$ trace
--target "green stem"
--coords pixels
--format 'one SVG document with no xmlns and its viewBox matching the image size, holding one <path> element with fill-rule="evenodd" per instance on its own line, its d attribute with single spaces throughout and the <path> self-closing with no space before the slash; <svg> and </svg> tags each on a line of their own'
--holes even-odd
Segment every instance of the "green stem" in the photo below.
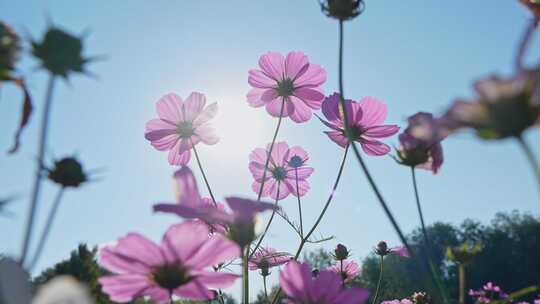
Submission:
<svg viewBox="0 0 540 304">
<path fill-rule="evenodd" d="M 340 181 L 344 168 L 345 163 L 347 158 L 348 150 L 349 146 L 347 146 L 344 153 L 335 182 L 334 182 L 331 194 L 329 196 L 324 207 L 312 228 L 310 230 L 307 235 L 302 238 L 294 258 L 294 261 L 298 259 L 304 246 L 313 232 L 314 232 L 316 228 L 321 221 L 333 198 L 334 198 L 335 192 Z M 279 288 L 275 294 L 273 298 L 271 303 L 274 304 L 276 303 L 279 297 L 281 292 L 281 288 Z"/>
<path fill-rule="evenodd" d="M 431 273 L 436 283 L 438 289 L 440 293 L 443 298 L 443 302 L 446 303 L 448 302 L 447 292 L 441 280 L 439 272 L 435 266 L 431 257 L 431 251 L 432 246 L 426 228 L 420 201 L 419 197 L 419 193 L 417 184 L 415 167 L 411 165 L 411 170 L 412 180 L 414 191 L 417 209 L 421 225 L 422 232 L 424 241 L 424 249 Z"/>
<path fill-rule="evenodd" d="M 65 188 L 61 187 L 58 192 L 48 216 L 46 222 L 45 227 L 42 232 L 41 237 L 34 255 L 29 265 L 28 269 L 33 269 L 40 257 L 43 251 L 46 242 L 51 230 L 53 222 L 59 208 L 60 204 Z"/>
<path fill-rule="evenodd" d="M 249 271 L 248 267 L 249 251 L 249 246 L 246 246 L 246 248 L 242 249 L 243 267 L 242 285 L 243 295 L 243 304 L 249 304 Z"/>
<path fill-rule="evenodd" d="M 49 77 L 49 79 L 45 99 L 39 140 L 38 161 L 37 168 L 35 173 L 34 182 L 30 206 L 28 220 L 27 218 L 26 229 L 20 259 L 20 264 L 24 265 L 25 260 L 28 253 L 30 243 L 32 236 L 35 217 L 41 185 L 43 162 L 44 164 L 44 156 L 46 147 L 51 107 L 55 81 L 55 77 L 52 73 Z"/>
<path fill-rule="evenodd" d="M 299 191 L 298 174 L 298 168 L 295 168 L 295 177 L 296 189 L 298 208 L 299 213 L 300 229 L 300 233 L 302 239 L 303 237 L 303 221 L 302 212 L 300 195 Z"/>
<path fill-rule="evenodd" d="M 274 145 L 278 135 L 282 120 L 285 104 L 285 98 L 283 98 L 277 125 L 275 130 L 271 144 L 268 152 L 267 157 L 263 171 L 263 172 L 260 189 L 259 189 L 257 201 L 260 201 L 262 195 L 263 189 L 265 182 L 269 163 L 271 158 L 271 154 L 273 150 Z"/>
<path fill-rule="evenodd" d="M 263 233 L 259 239 L 258 239 L 257 243 L 249 255 L 249 259 L 250 258 L 254 255 L 256 251 L 260 246 L 267 233 L 275 215 L 277 208 L 274 208 L 272 212 L 271 216 L 265 228 Z M 277 191 L 276 198 L 274 206 L 276 207 L 278 206 L 280 190 L 279 192 L 280 182 L 281 181 L 278 181 L 277 186 Z"/>
<path fill-rule="evenodd" d="M 465 269 L 464 265 L 460 264 L 459 265 L 459 304 L 465 304 Z"/>
<path fill-rule="evenodd" d="M 212 200 L 214 206 L 217 206 L 217 203 L 214 196 L 209 183 L 206 175 L 204 170 L 203 169 L 198 153 L 195 147 L 192 142 L 192 148 L 194 152 L 198 166 L 199 168 L 204 181 Z"/>
<path fill-rule="evenodd" d="M 540 191 L 540 165 L 531 148 L 522 136 L 518 136 L 520 137 L 517 137 L 518 141 L 524 152 L 536 177 L 539 191 Z"/>
<path fill-rule="evenodd" d="M 379 294 L 383 276 L 384 264 L 384 256 L 382 255 L 380 255 L 380 269 L 378 281 L 372 304 L 376 304 Z"/>
<path fill-rule="evenodd" d="M 263 284 L 264 288 L 265 302 L 268 303 L 269 303 L 269 301 L 267 289 L 267 276 L 263 276 Z"/>
</svg>

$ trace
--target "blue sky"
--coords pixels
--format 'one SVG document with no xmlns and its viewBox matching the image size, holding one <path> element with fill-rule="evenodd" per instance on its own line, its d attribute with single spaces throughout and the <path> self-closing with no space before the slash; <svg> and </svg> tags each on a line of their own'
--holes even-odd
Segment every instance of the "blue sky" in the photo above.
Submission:
<svg viewBox="0 0 540 304">
<path fill-rule="evenodd" d="M 75 76 L 68 83 L 59 83 L 54 94 L 48 158 L 77 154 L 88 168 L 105 168 L 99 181 L 67 193 L 38 269 L 42 269 L 65 257 L 80 241 L 93 245 L 109 242 L 130 231 L 139 231 L 157 240 L 169 225 L 179 220 L 171 216 L 151 214 L 152 203 L 174 199 L 171 176 L 174 170 L 166 162 L 166 154 L 154 150 L 143 137 L 145 122 L 155 116 L 154 103 L 163 93 L 174 92 L 186 97 L 191 91 L 204 92 L 210 102 L 217 101 L 221 109 L 214 122 L 222 141 L 214 146 L 199 146 L 200 153 L 215 194 L 220 198 L 233 194 L 251 196 L 251 176 L 247 168 L 249 151 L 270 142 L 276 121 L 263 110 L 249 107 L 244 98 L 248 90 L 247 71 L 257 66 L 258 56 L 270 50 L 283 52 L 300 50 L 327 69 L 328 79 L 324 87 L 327 94 L 337 90 L 337 22 L 322 15 L 316 1 L 110 1 L 76 2 L 60 1 L 0 1 L 0 17 L 25 36 L 40 37 L 47 25 L 47 19 L 74 33 L 90 32 L 85 41 L 85 54 L 105 55 L 107 60 L 91 64 L 89 68 L 98 78 Z M 369 95 L 385 100 L 389 108 L 388 122 L 404 125 L 406 117 L 418 111 L 442 112 L 454 98 L 471 96 L 471 81 L 492 72 L 511 73 L 516 44 L 529 15 L 516 1 L 454 1 L 368 1 L 365 13 L 345 26 L 345 90 L 347 98 L 356 99 Z M 467 217 L 487 222 L 499 211 L 520 210 L 538 215 L 539 199 L 532 173 L 520 149 L 514 141 L 484 142 L 465 132 L 444 141 L 445 163 L 437 176 L 422 171 L 417 175 L 427 223 L 439 221 L 458 223 Z M 380 239 L 397 245 L 397 238 L 379 206 L 355 160 L 350 158 L 332 206 L 318 230 L 324 236 L 334 235 L 336 239 L 323 245 L 329 249 L 339 242 L 351 247 L 357 259 L 363 258 Z M 18 196 L 10 209 L 16 215 L 12 218 L 0 218 L 0 230 L 4 232 L 0 251 L 16 255 L 20 250 L 37 147 L 37 135 L 47 75 L 36 69 L 37 63 L 26 54 L 20 66 L 35 100 L 35 113 L 29 128 L 24 132 L 22 149 L 15 155 L 0 154 L 0 197 Z M 310 180 L 312 190 L 303 200 L 306 225 L 312 223 L 322 207 L 337 172 L 342 150 L 325 137 L 321 123 L 313 119 L 301 125 L 285 120 L 278 139 L 306 148 L 315 171 Z M 403 229 L 408 232 L 418 224 L 408 168 L 396 165 L 389 157 L 366 157 L 373 174 Z M 0 103 L 0 149 L 7 150 L 19 117 L 19 93 L 11 87 L 2 88 Z M 265 242 L 281 250 L 295 251 L 297 239 L 278 219 Z M 42 225 L 57 188 L 47 182 L 38 213 L 38 228 Z M 540 156 L 540 131 L 532 130 L 525 135 L 536 153 Z M 292 217 L 296 216 L 295 200 L 289 197 L 280 204 Z M 537 60 L 539 45 L 535 43 L 529 53 L 529 62 Z M 388 140 L 389 145 L 398 143 L 395 137 Z"/>
</svg>

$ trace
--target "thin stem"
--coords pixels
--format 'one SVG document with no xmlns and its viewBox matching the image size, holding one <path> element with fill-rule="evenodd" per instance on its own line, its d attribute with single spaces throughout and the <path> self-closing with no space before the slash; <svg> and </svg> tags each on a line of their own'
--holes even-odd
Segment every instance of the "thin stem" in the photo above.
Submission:
<svg viewBox="0 0 540 304">
<path fill-rule="evenodd" d="M 465 270 L 464 265 L 460 264 L 459 265 L 459 304 L 465 304 Z"/>
<path fill-rule="evenodd" d="M 268 303 L 269 303 L 269 301 L 267 289 L 267 276 L 263 276 L 263 284 L 264 288 L 265 302 Z"/>
<path fill-rule="evenodd" d="M 320 214 L 313 226 L 302 240 L 300 245 L 295 256 L 295 260 L 298 259 L 302 249 L 305 244 L 309 239 L 309 238 L 314 232 L 319 224 L 322 220 L 333 198 L 343 172 L 346 159 L 348 152 L 348 146 L 347 146 L 344 153 L 336 179 L 333 186 L 332 191 L 327 200 L 327 201 Z"/>
<path fill-rule="evenodd" d="M 529 45 L 533 34 L 538 24 L 538 19 L 532 18 L 526 27 L 524 32 L 521 38 L 516 55 L 515 62 L 515 68 L 518 72 L 524 70 L 524 63 L 523 63 L 526 51 Z"/>
<path fill-rule="evenodd" d="M 246 246 L 246 248 L 242 249 L 243 261 L 243 275 L 242 277 L 243 283 L 242 287 L 243 291 L 243 304 L 249 304 L 249 271 L 248 266 L 249 246 Z"/>
<path fill-rule="evenodd" d="M 447 293 L 446 289 L 441 281 L 440 277 L 439 272 L 435 266 L 431 257 L 431 243 L 426 228 L 420 201 L 419 197 L 419 193 L 417 184 L 415 167 L 411 165 L 411 170 L 412 180 L 414 191 L 417 209 L 419 216 L 423 236 L 424 240 L 424 247 L 425 255 L 428 261 L 429 267 L 432 275 L 436 283 L 438 289 L 442 296 L 445 303 L 448 302 Z"/>
<path fill-rule="evenodd" d="M 195 147 L 192 142 L 192 147 L 195 155 L 198 166 L 202 175 L 204 181 L 208 190 L 210 196 L 215 207 L 216 205 L 217 207 L 217 203 L 214 196 L 207 178 L 204 170 L 203 169 L 198 153 Z"/>
<path fill-rule="evenodd" d="M 284 110 L 285 102 L 285 98 L 283 98 L 277 125 L 275 130 L 271 144 L 268 152 L 267 157 L 263 171 L 263 172 L 260 189 L 259 190 L 257 201 L 260 201 L 262 195 L 263 189 L 265 182 L 269 163 L 271 158 L 271 154 L 276 140 L 278 135 L 281 123 Z"/>
<path fill-rule="evenodd" d="M 343 268 L 343 260 L 340 260 L 340 274 L 342 281 L 342 287 L 345 288 L 345 283 L 346 275 L 344 275 Z"/>
<path fill-rule="evenodd" d="M 297 199 L 299 215 L 300 227 L 300 233 L 302 239 L 303 237 L 303 221 L 302 212 L 300 195 L 299 191 L 298 174 L 298 168 L 295 167 L 295 178 Z"/>
<path fill-rule="evenodd" d="M 384 264 L 384 257 L 382 254 L 380 257 L 380 269 L 378 281 L 372 304 L 376 304 L 379 294 L 383 276 Z"/>
<path fill-rule="evenodd" d="M 42 171 L 44 160 L 44 155 L 46 147 L 50 114 L 55 81 L 55 77 L 52 73 L 49 77 L 45 99 L 42 119 L 41 124 L 41 129 L 39 141 L 38 160 L 37 168 L 35 173 L 34 182 L 28 218 L 27 219 L 25 236 L 24 238 L 20 260 L 20 264 L 23 265 L 27 255 L 32 235 L 35 217 L 41 185 Z"/>
<path fill-rule="evenodd" d="M 34 255 L 29 265 L 29 270 L 33 269 L 40 257 L 43 251 L 46 242 L 51 230 L 53 222 L 59 208 L 60 204 L 65 188 L 61 187 L 58 192 L 52 206 L 46 221 L 45 227 L 42 232 L 41 237 Z"/>
<path fill-rule="evenodd" d="M 310 230 L 307 235 L 302 238 L 296 253 L 294 259 L 297 260 L 304 246 L 313 232 L 314 232 L 316 228 L 321 221 L 333 198 L 334 198 L 335 192 L 340 181 L 344 168 L 345 163 L 347 158 L 348 150 L 349 146 L 346 146 L 344 153 L 343 158 L 340 165 L 336 179 L 333 185 L 332 191 L 328 198 L 324 207 L 312 228 Z M 281 292 L 281 288 L 279 288 L 275 294 L 273 298 L 271 303 L 274 304 L 276 303 L 279 297 Z"/>
<path fill-rule="evenodd" d="M 250 259 L 256 251 L 260 246 L 269 229 L 270 226 L 276 213 L 277 208 L 274 208 L 272 212 L 271 216 L 265 228 L 263 233 L 259 239 L 258 239 L 257 243 L 249 255 Z M 280 189 L 280 185 L 281 181 L 278 181 L 277 186 L 277 191 L 275 203 L 275 207 L 277 207 L 279 200 Z"/>
<path fill-rule="evenodd" d="M 169 293 L 169 304 L 173 304 L 173 294 L 171 290 Z"/>
<path fill-rule="evenodd" d="M 536 177 L 538 185 L 539 190 L 540 192 L 540 165 L 531 148 L 522 136 L 518 136 L 520 137 L 517 137 L 518 141 L 524 152 Z"/>
</svg>

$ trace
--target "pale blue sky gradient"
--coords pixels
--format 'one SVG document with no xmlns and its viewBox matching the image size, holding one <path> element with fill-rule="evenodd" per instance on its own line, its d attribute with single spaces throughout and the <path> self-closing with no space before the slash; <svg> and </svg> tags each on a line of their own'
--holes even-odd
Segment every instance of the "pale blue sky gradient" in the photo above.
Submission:
<svg viewBox="0 0 540 304">
<path fill-rule="evenodd" d="M 186 97 L 191 91 L 204 92 L 210 102 L 218 101 L 220 109 L 215 125 L 222 141 L 214 146 L 199 146 L 200 155 L 217 198 L 233 194 L 255 197 L 250 188 L 252 178 L 247 168 L 249 151 L 270 142 L 276 121 L 263 110 L 249 107 L 244 98 L 248 91 L 247 70 L 256 67 L 259 56 L 270 50 L 283 52 L 299 49 L 328 70 L 328 80 L 324 86 L 327 94 L 337 90 L 337 23 L 321 13 L 316 1 L 63 1 L 0 1 L 0 18 L 25 35 L 40 37 L 46 28 L 47 18 L 74 33 L 91 30 L 85 41 L 86 55 L 105 55 L 107 59 L 88 66 L 98 79 L 74 76 L 69 84 L 59 83 L 55 90 L 47 158 L 76 153 L 88 168 L 105 168 L 99 181 L 67 193 L 38 269 L 42 269 L 66 257 L 81 241 L 93 245 L 107 243 L 131 231 L 139 231 L 157 241 L 170 224 L 179 221 L 174 216 L 151 214 L 152 203 L 174 199 L 171 176 L 174 170 L 167 163 L 166 154 L 154 150 L 143 137 L 145 122 L 155 116 L 154 103 L 163 93 L 174 92 Z M 441 113 L 454 98 L 472 96 L 471 81 L 492 72 L 510 73 L 517 41 L 529 16 L 516 0 L 401 1 L 368 1 L 365 14 L 345 25 L 345 92 L 347 98 L 357 99 L 370 94 L 386 101 L 389 108 L 388 122 L 403 125 L 406 117 L 420 110 Z M 518 145 L 514 141 L 482 142 L 470 134 L 461 134 L 444 141 L 445 163 L 437 176 L 425 171 L 418 173 L 420 193 L 427 222 L 441 221 L 458 223 L 468 216 L 487 223 L 497 211 L 521 210 L 538 215 L 539 197 L 532 173 Z M 350 158 L 334 201 L 318 231 L 325 236 L 334 235 L 336 239 L 323 245 L 329 249 L 340 241 L 350 247 L 356 259 L 362 259 L 380 239 L 397 246 L 397 238 L 354 159 Z M 3 233 L 0 251 L 16 255 L 20 250 L 37 148 L 37 138 L 47 74 L 35 69 L 37 63 L 26 54 L 20 66 L 35 100 L 35 112 L 29 128 L 23 133 L 21 151 L 12 157 L 0 152 L 0 197 L 15 195 L 19 198 L 9 209 L 16 214 L 14 218 L 0 218 L 0 229 Z M 312 189 L 303 200 L 306 226 L 313 223 L 329 193 L 343 152 L 321 132 L 325 129 L 317 119 L 298 125 L 286 119 L 278 139 L 306 148 L 316 173 L 309 179 Z M 396 164 L 390 157 L 366 157 L 368 165 L 403 229 L 408 232 L 418 224 L 409 170 Z M 13 87 L 2 88 L 0 103 L 0 150 L 7 151 L 19 119 L 20 95 Z M 277 218 L 265 242 L 280 250 L 295 251 L 297 240 L 284 223 Z M 46 183 L 38 212 L 38 228 L 42 225 L 56 190 L 50 183 Z M 540 132 L 533 130 L 525 135 L 536 153 L 540 155 Z M 280 203 L 292 218 L 297 216 L 295 200 L 291 197 Z M 539 44 L 535 43 L 529 53 L 530 62 L 537 60 Z M 397 144 L 395 136 L 386 143 Z M 206 193 L 201 180 L 200 188 Z"/>
</svg>

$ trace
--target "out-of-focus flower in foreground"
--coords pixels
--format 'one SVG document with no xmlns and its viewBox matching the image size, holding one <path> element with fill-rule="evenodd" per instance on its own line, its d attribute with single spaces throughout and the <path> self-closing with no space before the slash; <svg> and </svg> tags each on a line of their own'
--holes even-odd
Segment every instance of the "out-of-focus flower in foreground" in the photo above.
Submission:
<svg viewBox="0 0 540 304">
<path fill-rule="evenodd" d="M 342 278 L 343 282 L 348 283 L 355 279 L 359 274 L 360 274 L 361 270 L 360 266 L 354 261 L 350 260 L 341 260 L 327 269 L 328 270 L 333 272 L 337 274 Z"/>
<path fill-rule="evenodd" d="M 472 100 L 457 100 L 442 118 L 443 125 L 452 131 L 464 128 L 473 128 L 479 137 L 485 139 L 503 139 L 509 137 L 520 137 L 525 130 L 534 125 L 540 123 L 540 88 L 539 84 L 540 68 L 533 70 L 525 70 L 509 78 L 505 79 L 495 76 L 490 76 L 475 82 L 474 86 L 477 96 Z"/>
<path fill-rule="evenodd" d="M 274 204 L 259 202 L 253 200 L 236 197 L 229 197 L 225 199 L 231 211 L 229 212 L 223 209 L 202 207 L 194 214 L 187 217 L 190 218 L 197 218 L 206 223 L 211 225 L 218 224 L 224 225 L 228 227 L 228 237 L 243 248 L 254 240 L 256 236 L 255 225 L 255 219 L 258 213 L 277 208 Z M 154 211 L 177 214 L 183 218 L 186 214 L 185 209 L 178 204 L 159 204 L 154 207 Z"/>
<path fill-rule="evenodd" d="M 413 302 L 409 299 L 405 298 L 400 300 L 398 299 L 386 301 L 382 301 L 381 304 L 413 304 Z"/>
<path fill-rule="evenodd" d="M 410 257 L 410 255 L 406 247 L 401 246 L 393 247 L 389 248 L 386 242 L 384 241 L 380 241 L 375 248 L 375 253 L 380 256 L 393 255 L 397 255 L 403 257 Z"/>
<path fill-rule="evenodd" d="M 48 29 L 40 42 L 32 41 L 32 54 L 41 62 L 41 66 L 53 75 L 68 78 L 70 73 L 86 73 L 85 65 L 93 60 L 90 58 L 85 58 L 82 53 L 83 51 L 83 44 L 82 39 L 53 26 Z"/>
<path fill-rule="evenodd" d="M 312 110 L 319 110 L 324 97 L 324 95 L 320 86 L 326 81 L 326 71 L 319 65 L 310 63 L 307 56 L 301 52 L 289 52 L 285 58 L 282 54 L 275 52 L 269 52 L 260 57 L 259 62 L 260 69 L 253 69 L 249 71 L 248 83 L 253 87 L 247 95 L 247 101 L 253 107 L 260 107 L 264 105 L 268 113 L 275 117 L 289 117 L 295 122 L 299 123 L 307 121 L 312 117 Z"/>
<path fill-rule="evenodd" d="M 500 287 L 496 285 L 491 282 L 487 282 L 481 289 L 477 290 L 470 290 L 469 293 L 470 296 L 475 299 L 475 303 L 480 304 L 488 304 L 496 301 L 505 300 L 509 297 Z"/>
<path fill-rule="evenodd" d="M 160 245 L 156 244 L 138 233 L 130 233 L 124 237 L 119 239 L 116 245 L 104 247 L 100 252 L 100 263 L 114 275 L 103 277 L 99 279 L 105 293 L 109 295 L 113 301 L 124 303 L 146 296 L 158 303 L 167 303 L 172 295 L 195 300 L 206 300 L 214 298 L 215 293 L 208 288 L 224 288 L 232 285 L 238 276 L 234 274 L 211 271 L 210 267 L 237 257 L 241 254 L 239 247 L 219 234 L 209 235 L 208 227 L 200 222 L 188 221 L 170 227 L 165 234 Z"/>
<path fill-rule="evenodd" d="M 390 147 L 378 140 L 396 134 L 399 130 L 398 125 L 383 125 L 387 115 L 387 108 L 385 104 L 373 97 L 365 97 L 359 103 L 351 100 L 345 100 L 346 111 L 348 115 L 348 119 L 349 139 L 359 142 L 365 153 L 372 156 L 381 156 L 390 152 Z M 322 106 L 322 112 L 327 120 L 320 119 L 325 125 L 333 130 L 325 132 L 330 139 L 340 146 L 345 148 L 349 143 L 348 137 L 345 131 L 345 127 L 344 112 L 340 104 L 340 96 L 337 92 L 325 99 Z"/>
<path fill-rule="evenodd" d="M 316 277 L 313 277 L 311 267 L 307 264 L 301 264 L 295 261 L 291 261 L 285 266 L 280 275 L 280 286 L 288 297 L 283 303 L 292 304 L 355 304 L 362 303 L 369 297 L 369 292 L 365 289 L 354 287 L 348 288 L 344 288 L 340 276 L 331 271 L 320 271 Z"/>
<path fill-rule="evenodd" d="M 148 121 L 146 125 L 145 138 L 150 141 L 152 146 L 159 151 L 169 151 L 168 158 L 169 164 L 178 166 L 187 164 L 191 157 L 191 148 L 201 142 L 210 145 L 216 144 L 219 140 L 209 122 L 217 113 L 217 103 L 210 104 L 206 108 L 206 96 L 200 93 L 192 92 L 184 102 L 180 96 L 173 93 L 168 94 L 160 98 L 156 104 L 156 110 L 159 117 Z"/>
<path fill-rule="evenodd" d="M 177 193 L 177 203 L 164 202 L 153 205 L 153 210 L 159 212 L 171 212 L 187 219 L 200 220 L 204 221 L 205 217 L 216 208 L 225 212 L 225 207 L 223 203 L 219 202 L 214 203 L 210 198 L 201 197 L 198 188 L 196 180 L 191 169 L 186 166 L 184 166 L 174 173 L 174 176 Z M 212 232 L 226 233 L 226 226 L 215 223 L 207 223 Z"/>
<path fill-rule="evenodd" d="M 275 267 L 280 266 L 287 263 L 293 259 L 292 255 L 288 253 L 284 252 L 277 252 L 274 248 L 266 247 L 259 247 L 257 250 L 249 260 L 248 265 L 250 270 L 260 270 L 262 276 L 267 276 L 270 274 L 269 269 Z"/>
<path fill-rule="evenodd" d="M 298 146 L 289 147 L 286 142 L 279 142 L 274 145 L 265 175 L 264 170 L 270 148 L 270 143 L 267 147 L 267 150 L 260 148 L 256 148 L 250 155 L 250 159 L 249 168 L 254 179 L 252 186 L 253 191 L 258 194 L 264 177 L 264 184 L 261 197 L 269 196 L 274 199 L 284 199 L 290 194 L 297 196 L 302 196 L 306 194 L 310 188 L 307 178 L 309 178 L 315 169 L 306 165 L 308 158 L 307 152 Z"/>
<path fill-rule="evenodd" d="M 519 0 L 519 2 L 523 4 L 525 6 L 530 10 L 534 17 L 534 18 L 538 20 L 540 17 L 540 1 L 536 0 Z"/>
<path fill-rule="evenodd" d="M 463 265 L 467 265 L 472 262 L 475 256 L 482 251 L 482 246 L 479 244 L 471 244 L 466 242 L 459 246 L 452 247 L 452 246 L 447 247 L 446 256 L 452 261 L 459 264 Z"/>
<path fill-rule="evenodd" d="M 362 13 L 365 5 L 363 0 L 325 0 L 320 3 L 323 13 L 329 17 L 337 19 L 343 21 L 352 19 L 356 17 Z"/>
<path fill-rule="evenodd" d="M 55 183 L 56 183 L 63 187 L 70 187 L 75 188 L 80 186 L 84 182 L 88 181 L 88 177 L 86 172 L 85 172 L 81 163 L 74 157 L 66 157 L 61 159 L 54 162 L 54 166 L 50 169 L 47 169 L 48 173 L 48 178 Z"/>
<path fill-rule="evenodd" d="M 94 301 L 87 287 L 70 276 L 62 275 L 54 278 L 39 288 L 38 292 L 32 302 L 32 304 L 59 304 L 63 303 L 78 304 L 93 304 Z"/>
<path fill-rule="evenodd" d="M 434 174 L 438 172 L 443 162 L 443 152 L 441 142 L 447 135 L 445 129 L 440 126 L 437 119 L 435 119 L 431 113 L 419 112 L 408 118 L 408 127 L 399 136 L 400 147 L 397 150 L 397 161 L 401 164 L 416 168 L 416 167 L 431 170 Z"/>
</svg>

